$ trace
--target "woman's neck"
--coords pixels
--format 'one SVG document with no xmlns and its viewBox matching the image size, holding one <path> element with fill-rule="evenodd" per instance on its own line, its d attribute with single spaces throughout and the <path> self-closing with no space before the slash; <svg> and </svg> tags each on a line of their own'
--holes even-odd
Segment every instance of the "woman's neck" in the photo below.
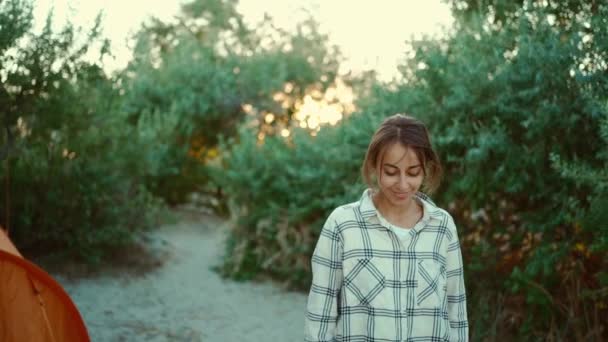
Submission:
<svg viewBox="0 0 608 342">
<path fill-rule="evenodd" d="M 396 225 L 404 227 L 411 227 L 422 217 L 422 207 L 413 196 L 412 198 L 401 206 L 396 206 L 392 204 L 379 192 L 375 192 L 372 196 L 373 201 L 377 209 L 383 217 L 384 217 L 390 222 Z"/>
</svg>

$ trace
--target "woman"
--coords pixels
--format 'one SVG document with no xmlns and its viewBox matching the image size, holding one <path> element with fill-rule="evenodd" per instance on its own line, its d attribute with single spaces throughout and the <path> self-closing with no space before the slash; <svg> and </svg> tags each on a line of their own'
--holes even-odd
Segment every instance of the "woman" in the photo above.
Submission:
<svg viewBox="0 0 608 342">
<path fill-rule="evenodd" d="M 439 185 L 442 169 L 436 153 L 432 148 L 426 127 L 419 120 L 397 113 L 385 120 L 372 137 L 362 168 L 363 177 L 370 188 L 365 191 L 359 201 L 338 207 L 329 216 L 323 227 L 312 258 L 313 279 L 307 305 L 306 341 L 467 341 L 469 336 L 462 259 L 456 227 L 452 218 L 446 211 L 436 206 L 420 189 L 430 193 Z"/>
</svg>

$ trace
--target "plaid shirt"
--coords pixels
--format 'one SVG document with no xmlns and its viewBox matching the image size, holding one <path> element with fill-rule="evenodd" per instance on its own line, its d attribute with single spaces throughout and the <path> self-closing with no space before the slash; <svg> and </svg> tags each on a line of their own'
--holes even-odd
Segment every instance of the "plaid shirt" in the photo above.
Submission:
<svg viewBox="0 0 608 342">
<path fill-rule="evenodd" d="M 453 219 L 446 211 L 435 206 L 427 196 L 421 193 L 416 196 L 423 206 L 423 217 L 409 232 L 408 236 L 400 239 L 386 226 L 386 222 L 378 213 L 370 196 L 370 191 L 366 189 L 360 201 L 338 207 L 333 211 L 323 227 L 312 258 L 313 281 L 308 299 L 305 336 L 308 341 L 468 341 L 468 326 L 462 258 L 456 229 Z"/>
</svg>

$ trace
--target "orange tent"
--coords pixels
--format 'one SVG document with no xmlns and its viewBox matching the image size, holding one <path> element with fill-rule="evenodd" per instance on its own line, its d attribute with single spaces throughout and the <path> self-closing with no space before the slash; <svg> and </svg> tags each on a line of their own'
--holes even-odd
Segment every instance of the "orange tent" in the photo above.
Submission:
<svg viewBox="0 0 608 342">
<path fill-rule="evenodd" d="M 5 342 L 27 341 L 32 342 L 71 342 L 90 341 L 86 328 L 79 312 L 70 298 L 64 290 L 53 278 L 40 268 L 22 257 L 1 226 L 0 229 L 0 341 Z"/>
</svg>

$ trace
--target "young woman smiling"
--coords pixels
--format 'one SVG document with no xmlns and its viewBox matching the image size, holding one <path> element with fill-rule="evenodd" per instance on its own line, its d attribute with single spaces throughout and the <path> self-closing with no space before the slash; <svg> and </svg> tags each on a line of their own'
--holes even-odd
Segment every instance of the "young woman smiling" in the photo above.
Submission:
<svg viewBox="0 0 608 342">
<path fill-rule="evenodd" d="M 397 114 L 386 119 L 372 137 L 362 167 L 362 174 L 369 188 L 362 195 L 359 201 L 338 207 L 330 214 L 323 227 L 312 258 L 313 279 L 307 304 L 306 341 L 468 341 L 468 325 L 462 259 L 456 227 L 452 218 L 446 211 L 436 206 L 421 190 L 431 193 L 439 186 L 442 170 L 440 161 L 432 147 L 427 129 L 421 121 L 409 116 Z"/>
</svg>

